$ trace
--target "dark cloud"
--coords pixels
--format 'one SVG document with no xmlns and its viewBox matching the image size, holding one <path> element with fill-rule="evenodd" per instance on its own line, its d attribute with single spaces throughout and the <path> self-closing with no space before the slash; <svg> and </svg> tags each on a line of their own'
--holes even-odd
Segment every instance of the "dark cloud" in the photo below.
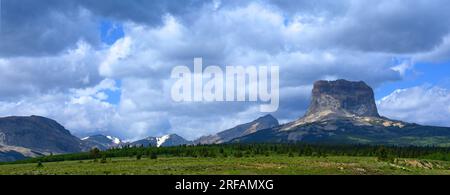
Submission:
<svg viewBox="0 0 450 195">
<path fill-rule="evenodd" d="M 326 16 L 331 17 L 344 14 L 349 8 L 351 2 L 346 0 L 342 1 L 318 0 L 313 1 L 307 0 L 263 0 L 267 3 L 272 4 L 282 10 L 287 14 L 291 16 L 300 13 L 304 13 L 317 16 Z"/>
<path fill-rule="evenodd" d="M 34 0 L 2 0 L 2 31 L 0 35 L 0 56 L 32 56 L 53 55 L 70 48 L 75 47 L 78 40 L 83 40 L 94 46 L 100 46 L 99 20 L 104 18 L 113 20 L 124 21 L 131 21 L 152 26 L 161 24 L 164 14 L 183 15 L 186 20 L 199 8 L 204 4 L 210 2 L 197 0 L 193 1 L 178 1 L 172 0 L 166 1 L 144 0 L 133 0 L 129 1 L 115 0 L 102 1 L 80 0 L 42 0 L 38 1 Z"/>
<path fill-rule="evenodd" d="M 0 56 L 32 56 L 53 55 L 69 48 L 74 47 L 80 39 L 95 45 L 99 44 L 100 37 L 98 31 L 98 25 L 96 19 L 89 12 L 78 7 L 74 2 L 70 1 L 47 0 L 45 1 L 23 0 L 2 0 L 2 30 L 0 36 Z"/>
<path fill-rule="evenodd" d="M 163 1 L 159 0 L 131 0 L 127 1 L 119 0 L 97 1 L 87 0 L 80 0 L 82 1 L 77 1 L 80 5 L 90 10 L 95 14 L 105 17 L 108 17 L 123 21 L 131 21 L 145 24 L 153 26 L 162 24 L 162 17 L 166 14 L 170 14 L 178 16 L 188 16 L 200 9 L 205 4 L 211 3 L 211 0 L 192 0 L 188 1 L 170 0 Z"/>
<path fill-rule="evenodd" d="M 72 0 L 61 1 L 57 0 L 3 0 L 2 29 L 0 48 L 0 56 L 46 55 L 53 54 L 74 46 L 76 42 L 82 39 L 94 45 L 100 44 L 100 40 L 98 18 L 107 18 L 119 21 L 131 21 L 151 26 L 162 25 L 164 14 L 171 14 L 187 24 L 193 24 L 206 10 L 201 9 L 205 6 L 214 6 L 215 2 L 211 0 L 205 1 L 199 0 L 187 1 L 169 0 L 165 1 L 149 0 L 132 0 L 128 1 L 116 0 L 101 1 L 81 0 L 76 1 Z M 317 46 L 328 47 L 334 47 L 338 46 L 350 49 L 374 52 L 412 53 L 426 51 L 440 44 L 443 38 L 449 31 L 449 21 L 444 19 L 450 17 L 449 11 L 450 5 L 444 1 L 437 0 L 429 1 L 387 1 L 363 2 L 343 0 L 339 1 L 306 1 L 263 0 L 257 1 L 280 9 L 287 21 L 292 20 L 295 15 L 321 17 L 326 21 L 334 21 L 324 25 L 330 25 L 317 32 L 323 39 L 315 41 Z M 219 9 L 231 9 L 248 5 L 252 2 L 234 1 L 221 1 Z M 256 40 L 253 44 L 264 43 Z"/>
<path fill-rule="evenodd" d="M 380 1 L 379 3 L 369 4 L 365 2 L 355 3 L 347 14 L 347 18 L 334 35 L 331 35 L 335 40 L 331 42 L 341 46 L 357 50 L 376 52 L 407 53 L 425 52 L 434 48 L 442 43 L 444 37 L 449 34 L 450 26 L 450 21 L 443 18 L 450 18 L 450 3 L 442 1 L 422 1 Z"/>
</svg>

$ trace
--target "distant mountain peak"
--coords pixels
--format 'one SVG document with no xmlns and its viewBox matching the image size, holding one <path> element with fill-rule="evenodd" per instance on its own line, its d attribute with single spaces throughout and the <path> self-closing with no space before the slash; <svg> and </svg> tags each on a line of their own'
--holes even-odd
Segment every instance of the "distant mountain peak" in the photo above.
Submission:
<svg viewBox="0 0 450 195">
<path fill-rule="evenodd" d="M 254 121 L 257 121 L 255 122 L 266 121 L 275 121 L 279 122 L 278 121 L 273 115 L 269 114 L 266 115 L 261 117 L 260 117 Z"/>
<path fill-rule="evenodd" d="M 117 137 L 103 135 L 101 134 L 96 134 L 98 135 L 94 135 L 83 138 L 81 140 L 85 148 L 83 149 L 86 149 L 97 148 L 101 150 L 105 150 L 110 149 L 110 148 L 119 146 L 124 143 Z"/>
<path fill-rule="evenodd" d="M 251 122 L 239 125 L 234 127 L 220 132 L 216 134 L 207 136 L 203 136 L 194 141 L 195 144 L 218 144 L 227 142 L 238 137 L 239 137 L 254 133 L 260 130 L 275 127 L 279 125 L 278 120 L 274 117 L 272 115 L 268 114 L 257 119 Z"/>
<path fill-rule="evenodd" d="M 176 134 L 169 134 L 167 135 L 166 135 L 158 137 L 148 137 L 141 140 L 136 141 L 131 143 L 131 145 L 136 146 L 142 146 L 140 145 L 147 147 L 149 146 L 160 147 L 172 146 L 183 145 L 191 144 L 191 142 Z"/>
</svg>

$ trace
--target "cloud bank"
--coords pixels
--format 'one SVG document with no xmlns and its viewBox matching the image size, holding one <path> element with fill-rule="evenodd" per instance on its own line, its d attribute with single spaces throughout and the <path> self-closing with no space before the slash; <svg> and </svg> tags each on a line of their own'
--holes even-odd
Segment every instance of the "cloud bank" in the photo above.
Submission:
<svg viewBox="0 0 450 195">
<path fill-rule="evenodd" d="M 414 67 L 414 63 L 431 63 L 449 60 L 448 44 L 450 27 L 448 10 L 450 5 L 445 1 L 387 1 L 365 2 L 349 0 L 335 1 L 193 1 L 111 1 L 2 0 L 2 28 L 0 34 L 0 115 L 41 115 L 55 118 L 78 136 L 100 132 L 130 139 L 173 133 L 192 139 L 201 135 L 212 133 L 252 120 L 263 114 L 258 112 L 258 104 L 242 102 L 230 103 L 174 103 L 170 96 L 171 79 L 170 72 L 173 67 L 180 65 L 192 66 L 194 57 L 202 57 L 205 65 L 225 66 L 230 65 L 280 65 L 280 108 L 274 115 L 283 122 L 301 117 L 308 106 L 311 86 L 315 80 L 342 78 L 352 80 L 364 80 L 377 89 L 384 84 L 403 80 Z M 399 103 L 391 99 L 392 95 L 379 102 L 380 110 L 388 116 L 409 121 L 430 124 L 444 124 L 445 117 L 421 117 L 414 115 L 407 108 L 394 112 Z M 104 20 L 118 24 L 125 34 L 117 40 L 104 42 L 101 24 Z M 409 94 L 423 95 L 414 88 L 402 93 L 402 98 Z M 408 62 L 392 59 L 407 58 Z M 414 105 L 405 105 L 417 109 L 421 108 Z M 431 111 L 424 107 L 423 113 Z"/>
</svg>

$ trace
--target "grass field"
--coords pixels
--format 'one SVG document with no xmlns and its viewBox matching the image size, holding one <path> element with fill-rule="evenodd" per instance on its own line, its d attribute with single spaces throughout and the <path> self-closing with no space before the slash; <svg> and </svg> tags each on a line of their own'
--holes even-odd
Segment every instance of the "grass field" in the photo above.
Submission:
<svg viewBox="0 0 450 195">
<path fill-rule="evenodd" d="M 349 157 L 345 156 L 315 157 L 291 157 L 281 155 L 268 157 L 262 156 L 237 158 L 233 157 L 223 158 L 201 158 L 179 157 L 160 157 L 156 159 L 143 158 L 139 160 L 135 158 L 117 158 L 107 159 L 106 163 L 91 160 L 55 162 L 44 163 L 39 167 L 37 163 L 25 164 L 0 165 L 0 174 L 5 175 L 84 175 L 162 175 L 168 175 L 172 174 L 181 175 L 186 174 L 190 175 L 225 174 L 238 175 L 243 174 L 256 175 L 260 174 L 271 175 L 273 174 L 298 175 L 324 174 L 329 175 L 350 174 L 365 175 L 390 175 L 417 174 L 421 175 L 436 174 L 450 174 L 450 162 L 442 161 L 421 160 L 411 159 L 399 159 L 394 162 L 383 162 L 379 161 L 374 157 Z"/>
</svg>

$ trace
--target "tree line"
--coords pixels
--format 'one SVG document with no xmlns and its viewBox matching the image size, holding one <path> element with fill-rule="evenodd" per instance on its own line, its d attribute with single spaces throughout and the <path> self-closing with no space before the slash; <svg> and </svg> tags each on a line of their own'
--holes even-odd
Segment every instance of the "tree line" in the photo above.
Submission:
<svg viewBox="0 0 450 195">
<path fill-rule="evenodd" d="M 88 152 L 45 156 L 12 162 L 7 162 L 7 164 L 37 163 L 40 162 L 52 162 L 96 159 L 105 160 L 106 158 L 125 157 L 132 157 L 138 159 L 145 157 L 155 159 L 159 156 L 172 157 L 214 158 L 225 158 L 229 157 L 240 158 L 260 156 L 265 156 L 288 155 L 289 157 L 302 156 L 314 156 L 318 157 L 337 156 L 376 157 L 382 160 L 390 160 L 396 158 L 414 158 L 450 161 L 450 147 L 425 147 L 411 146 L 407 147 L 395 146 L 354 145 L 339 145 L 317 144 L 309 144 L 299 143 L 297 144 L 233 144 L 211 145 L 187 145 L 168 147 L 123 146 L 119 148 L 113 148 L 105 151 L 101 151 L 96 148 L 92 149 Z"/>
</svg>

